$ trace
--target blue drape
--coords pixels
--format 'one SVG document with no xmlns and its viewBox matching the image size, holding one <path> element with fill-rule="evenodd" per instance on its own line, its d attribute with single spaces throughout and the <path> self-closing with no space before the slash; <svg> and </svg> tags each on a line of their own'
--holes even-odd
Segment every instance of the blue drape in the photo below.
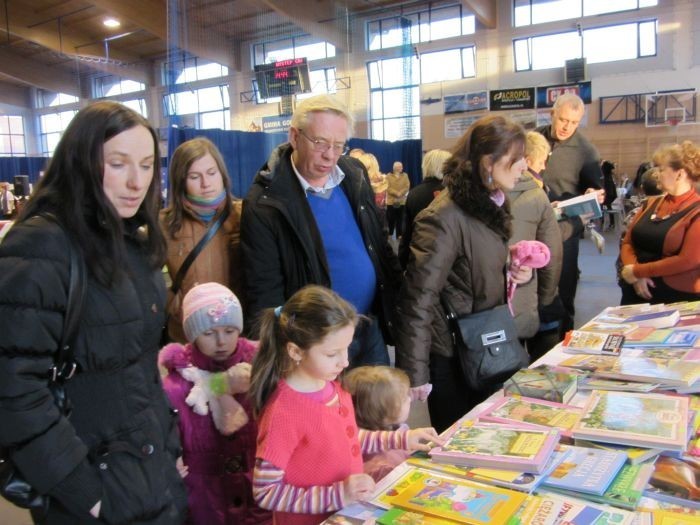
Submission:
<svg viewBox="0 0 700 525">
<path fill-rule="evenodd" d="M 403 140 L 393 142 L 368 139 L 352 138 L 349 142 L 350 148 L 360 148 L 369 153 L 374 154 L 378 161 L 381 173 L 387 173 L 391 172 L 395 161 L 399 161 L 403 163 L 404 170 L 409 176 L 412 188 L 422 181 L 422 173 L 421 169 L 422 157 L 422 140 L 418 139 Z"/>
<path fill-rule="evenodd" d="M 45 170 L 49 159 L 48 157 L 0 157 L 0 181 L 14 183 L 14 175 L 28 175 L 30 183 L 35 185 L 39 179 L 39 171 Z"/>
<path fill-rule="evenodd" d="M 219 149 L 224 157 L 231 181 L 234 195 L 242 197 L 246 195 L 256 173 L 266 161 L 274 148 L 287 140 L 287 133 L 273 133 L 214 130 L 182 129 L 170 128 L 168 158 L 180 144 L 195 137 L 202 136 L 211 140 Z M 421 181 L 422 140 L 406 140 L 393 142 L 354 138 L 349 141 L 350 148 L 358 147 L 375 155 L 379 161 L 382 172 L 390 172 L 394 161 L 401 161 L 413 187 Z"/>
<path fill-rule="evenodd" d="M 274 133 L 231 131 L 213 129 L 207 130 L 170 128 L 168 143 L 168 159 L 172 156 L 173 152 L 181 143 L 196 137 L 206 137 L 214 143 L 222 154 L 231 180 L 233 195 L 240 197 L 245 197 L 255 175 L 268 158 L 275 147 L 287 140 L 287 133 Z"/>
</svg>

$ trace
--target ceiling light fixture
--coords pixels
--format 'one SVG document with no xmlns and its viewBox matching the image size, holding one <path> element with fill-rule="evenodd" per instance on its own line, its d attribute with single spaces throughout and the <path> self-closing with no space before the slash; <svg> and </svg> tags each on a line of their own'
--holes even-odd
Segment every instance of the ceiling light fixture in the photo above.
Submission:
<svg viewBox="0 0 700 525">
<path fill-rule="evenodd" d="M 121 25 L 119 21 L 113 18 L 105 18 L 103 22 L 104 25 L 109 28 L 115 28 L 120 26 Z"/>
</svg>

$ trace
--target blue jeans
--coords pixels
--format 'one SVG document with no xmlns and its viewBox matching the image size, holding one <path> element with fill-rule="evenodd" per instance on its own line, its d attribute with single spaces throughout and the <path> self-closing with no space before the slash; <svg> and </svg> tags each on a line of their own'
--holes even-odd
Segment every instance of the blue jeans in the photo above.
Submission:
<svg viewBox="0 0 700 525">
<path fill-rule="evenodd" d="M 390 365 L 388 352 L 381 331 L 377 318 L 371 315 L 367 315 L 367 319 L 361 320 L 356 328 L 352 341 L 348 349 L 349 360 L 350 362 L 349 368 L 365 365 Z"/>
</svg>

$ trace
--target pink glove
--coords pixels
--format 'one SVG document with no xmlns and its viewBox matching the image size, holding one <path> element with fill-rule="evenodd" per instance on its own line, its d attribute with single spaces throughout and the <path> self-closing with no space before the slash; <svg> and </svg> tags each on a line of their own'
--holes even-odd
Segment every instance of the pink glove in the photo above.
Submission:
<svg viewBox="0 0 700 525">
<path fill-rule="evenodd" d="M 512 301 L 517 285 L 512 279 L 510 274 L 522 267 L 527 267 L 535 269 L 544 267 L 549 263 L 551 255 L 548 246 L 540 241 L 532 240 L 522 240 L 510 246 L 510 252 L 511 260 L 509 270 L 507 289 L 507 300 L 511 312 L 513 315 Z"/>
</svg>

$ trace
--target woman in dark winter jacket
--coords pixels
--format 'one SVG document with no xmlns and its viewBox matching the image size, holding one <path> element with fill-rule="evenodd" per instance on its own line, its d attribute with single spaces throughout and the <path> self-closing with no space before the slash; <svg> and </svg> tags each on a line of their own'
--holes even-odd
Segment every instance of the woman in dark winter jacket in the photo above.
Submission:
<svg viewBox="0 0 700 525">
<path fill-rule="evenodd" d="M 46 524 L 132 523 L 170 525 L 180 523 L 185 517 L 186 495 L 175 462 L 180 453 L 176 422 L 161 386 L 156 359 L 164 320 L 165 289 L 161 270 L 166 247 L 158 223 L 160 192 L 158 141 L 153 129 L 143 117 L 117 102 L 99 102 L 81 110 L 68 126 L 40 183 L 0 247 L 0 446 L 9 448 L 11 461 L 33 487 L 50 497 Z M 78 372 L 66 383 L 66 391 L 73 408 L 69 418 L 58 412 L 48 385 L 47 372 L 52 365 L 61 336 L 69 281 L 69 237 L 76 241 L 87 268 L 86 293 L 73 350 Z"/>
<path fill-rule="evenodd" d="M 458 142 L 444 168 L 445 189 L 415 219 L 406 275 L 399 302 L 396 353 L 397 366 L 408 373 L 415 399 L 426 399 L 433 385 L 432 393 L 428 399 L 431 422 L 438 431 L 442 431 L 493 392 L 470 390 L 461 374 L 441 300 L 447 300 L 458 316 L 490 309 L 505 303 L 507 279 L 517 284 L 528 282 L 532 276 L 531 268 L 510 266 L 508 242 L 512 232 L 509 205 L 503 192 L 511 190 L 527 166 L 524 157 L 525 133 L 521 126 L 501 116 L 490 116 L 477 120 Z"/>
</svg>

